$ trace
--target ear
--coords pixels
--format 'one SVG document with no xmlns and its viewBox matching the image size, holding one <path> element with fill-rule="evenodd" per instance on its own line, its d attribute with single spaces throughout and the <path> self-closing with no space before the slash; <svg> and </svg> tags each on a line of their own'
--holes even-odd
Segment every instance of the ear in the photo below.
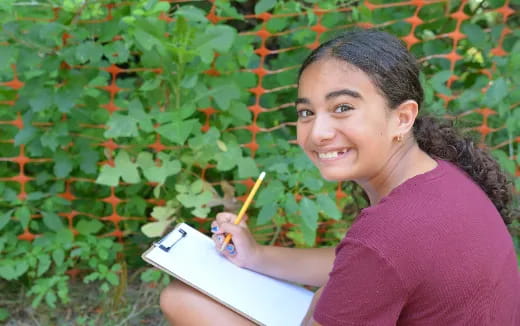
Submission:
<svg viewBox="0 0 520 326">
<path fill-rule="evenodd" d="M 395 137 L 402 136 L 406 135 L 412 128 L 418 113 L 419 108 L 417 102 L 413 100 L 407 100 L 399 105 L 396 109 L 392 110 L 392 119 L 394 123 L 394 127 Z"/>
</svg>

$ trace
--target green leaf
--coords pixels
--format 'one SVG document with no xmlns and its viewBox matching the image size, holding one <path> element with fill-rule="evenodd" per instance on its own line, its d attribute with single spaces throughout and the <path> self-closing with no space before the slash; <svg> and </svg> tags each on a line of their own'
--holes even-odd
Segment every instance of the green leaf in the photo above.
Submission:
<svg viewBox="0 0 520 326">
<path fill-rule="evenodd" d="M 45 254 L 38 256 L 38 262 L 39 260 L 37 271 L 37 276 L 39 277 L 42 275 L 49 269 L 51 262 L 49 255 Z"/>
<path fill-rule="evenodd" d="M 213 97 L 217 105 L 221 110 L 225 110 L 229 109 L 232 101 L 240 98 L 240 89 L 236 84 L 232 83 L 228 83 L 217 88 L 216 91 L 217 96 Z"/>
<path fill-rule="evenodd" d="M 119 283 L 119 279 L 115 273 L 110 273 L 112 272 L 108 273 L 107 272 L 106 277 L 107 281 L 113 285 L 113 286 L 117 286 Z"/>
<path fill-rule="evenodd" d="M 12 209 L 6 212 L 1 215 L 0 216 L 0 230 L 2 230 L 7 223 L 11 220 L 11 217 L 15 209 Z"/>
<path fill-rule="evenodd" d="M 492 84 L 487 91 L 484 99 L 484 103 L 488 106 L 492 107 L 500 103 L 509 93 L 508 88 L 506 81 L 502 78 L 497 78 L 499 79 L 494 80 Z"/>
<path fill-rule="evenodd" d="M 244 179 L 250 177 L 258 177 L 259 173 L 257 166 L 255 162 L 252 158 L 248 157 L 246 157 L 238 160 L 238 176 L 240 179 Z"/>
<path fill-rule="evenodd" d="M 327 195 L 323 194 L 319 194 L 315 197 L 317 197 L 317 203 L 321 211 L 323 211 L 325 215 L 326 215 L 336 220 L 338 220 L 342 217 L 341 213 L 338 209 L 335 202 Z"/>
<path fill-rule="evenodd" d="M 140 177 L 137 168 L 137 164 L 132 162 L 127 152 L 125 151 L 120 151 L 115 159 L 115 167 L 118 171 L 125 182 L 131 183 L 135 183 L 140 182 Z"/>
<path fill-rule="evenodd" d="M 261 0 L 257 2 L 254 9 L 256 14 L 258 14 L 262 13 L 271 9 L 275 6 L 277 1 L 275 0 Z"/>
<path fill-rule="evenodd" d="M 61 150 L 58 150 L 58 151 L 54 153 L 54 174 L 59 178 L 64 178 L 68 176 L 72 170 L 72 161 L 67 153 Z"/>
<path fill-rule="evenodd" d="M 53 290 L 49 291 L 45 294 L 45 301 L 50 307 L 55 308 L 55 304 L 57 299 L 55 294 Z"/>
<path fill-rule="evenodd" d="M 318 221 L 318 209 L 314 201 L 306 197 L 305 197 L 301 200 L 300 204 L 300 208 L 302 220 L 305 225 L 311 230 L 316 230 L 318 225 L 317 223 Z"/>
<path fill-rule="evenodd" d="M 468 22 L 463 24 L 461 29 L 464 34 L 467 35 L 468 39 L 472 44 L 481 49 L 487 47 L 489 43 L 487 35 L 485 31 L 477 24 L 472 23 Z"/>
<path fill-rule="evenodd" d="M 271 220 L 273 216 L 277 213 L 277 204 L 275 203 L 270 203 L 263 206 L 262 207 L 258 215 L 256 223 L 257 225 L 261 225 L 265 224 Z"/>
<path fill-rule="evenodd" d="M 196 208 L 206 204 L 212 199 L 212 195 L 210 191 L 205 191 L 200 194 L 186 193 L 185 193 L 177 195 L 177 199 L 183 206 L 188 207 L 192 207 Z"/>
<path fill-rule="evenodd" d="M 56 248 L 52 253 L 52 257 L 56 265 L 59 266 L 63 264 L 65 256 L 65 253 L 63 249 L 59 248 Z"/>
<path fill-rule="evenodd" d="M 217 26 L 210 25 L 205 31 L 203 35 L 202 33 L 195 39 L 194 43 L 198 45 L 196 49 L 197 53 L 200 55 L 203 62 L 208 64 L 212 62 L 214 58 L 214 54 L 213 51 L 216 51 L 220 53 L 224 53 L 229 50 L 236 36 L 236 30 L 229 26 L 225 25 L 215 25 Z"/>
<path fill-rule="evenodd" d="M 31 217 L 31 213 L 30 209 L 26 206 L 22 206 L 18 208 L 17 207 L 15 214 L 16 218 L 20 221 L 21 224 L 23 229 L 26 229 L 30 221 Z"/>
<path fill-rule="evenodd" d="M 203 189 L 203 185 L 204 185 L 202 180 L 200 179 L 198 179 L 190 185 L 190 192 L 195 193 L 200 193 Z"/>
<path fill-rule="evenodd" d="M 266 186 L 261 189 L 255 201 L 255 206 L 257 207 L 264 206 L 271 203 L 276 203 L 283 196 L 285 189 L 284 185 L 278 180 L 273 180 Z"/>
<path fill-rule="evenodd" d="M 63 113 L 69 113 L 71 108 L 73 108 L 75 104 L 80 97 L 83 91 L 83 87 L 78 81 L 74 81 L 69 83 L 62 87 L 58 89 L 54 97 L 54 101 L 57 106 L 59 111 Z"/>
<path fill-rule="evenodd" d="M 145 177 L 149 181 L 158 183 L 163 184 L 168 176 L 177 174 L 181 169 L 181 163 L 176 160 L 170 160 L 167 158 L 163 158 L 161 166 L 157 166 L 157 165 L 153 159 L 153 155 L 148 152 L 141 152 L 138 156 L 136 164 L 141 168 Z"/>
<path fill-rule="evenodd" d="M 84 235 L 95 234 L 101 230 L 104 224 L 97 220 L 93 219 L 91 220 L 82 220 L 77 223 L 76 228 L 76 229 L 79 233 Z"/>
<path fill-rule="evenodd" d="M 193 119 L 182 121 L 174 121 L 170 123 L 160 126 L 157 130 L 158 133 L 169 140 L 180 145 L 184 144 L 186 140 L 193 130 L 195 126 L 197 121 Z"/>
<path fill-rule="evenodd" d="M 145 31 L 141 29 L 137 29 L 135 32 L 135 37 L 138 43 L 144 50 L 149 51 L 155 46 L 156 47 L 159 54 L 164 55 L 165 53 L 165 49 L 161 42 L 161 41 L 151 34 L 146 32 Z"/>
<path fill-rule="evenodd" d="M 161 221 L 151 222 L 146 224 L 141 227 L 141 232 L 148 237 L 152 238 L 154 237 L 158 237 L 163 235 L 165 231 L 172 222 L 172 220 L 163 220 Z"/>
<path fill-rule="evenodd" d="M 12 46 L 0 46 L 0 70 L 2 70 L 9 67 L 10 65 L 11 64 L 15 62 L 18 50 L 16 47 Z M 0 321 L 2 320 L 0 317 Z"/>
<path fill-rule="evenodd" d="M 194 88 L 197 83 L 199 75 L 186 75 L 183 79 L 180 85 L 180 86 L 184 88 L 189 89 Z"/>
<path fill-rule="evenodd" d="M 117 186 L 119 183 L 120 174 L 117 169 L 112 167 L 108 165 L 103 165 L 101 169 L 100 173 L 96 180 L 96 183 L 105 185 L 110 186 Z"/>
<path fill-rule="evenodd" d="M 116 113 L 112 114 L 106 125 L 110 128 L 104 132 L 104 137 L 108 138 L 127 137 L 135 137 L 139 135 L 139 132 L 137 128 L 137 120 L 129 116 L 121 114 L 116 112 Z"/>
<path fill-rule="evenodd" d="M 313 191 L 317 191 L 321 189 L 323 185 L 323 181 L 313 176 L 307 176 L 303 179 L 303 183 L 309 190 Z"/>
<path fill-rule="evenodd" d="M 129 60 L 130 53 L 124 42 L 118 41 L 113 42 L 103 45 L 103 52 L 105 56 L 111 63 L 116 64 L 120 64 L 125 63 Z"/>
<path fill-rule="evenodd" d="M 97 163 L 99 159 L 99 153 L 91 148 L 87 145 L 86 144 L 80 147 L 79 160 L 80 158 L 80 169 L 84 172 L 88 174 L 95 174 L 97 170 Z"/>
<path fill-rule="evenodd" d="M 199 218 L 203 218 L 207 217 L 210 211 L 211 211 L 209 207 L 197 207 L 191 211 L 192 215 Z"/>
<path fill-rule="evenodd" d="M 16 135 L 14 140 L 15 140 L 14 144 L 15 146 L 19 146 L 23 144 L 28 144 L 37 134 L 37 129 L 35 128 L 31 125 L 24 124 L 24 127 L 21 129 L 19 131 Z"/>
<path fill-rule="evenodd" d="M 162 80 L 158 77 L 155 78 L 146 80 L 143 84 L 139 89 L 139 90 L 144 91 L 148 91 L 153 90 L 158 88 Z"/>
<path fill-rule="evenodd" d="M 452 73 L 452 72 L 448 70 L 438 72 L 431 77 L 430 81 L 435 91 L 446 95 L 451 95 L 451 90 L 446 87 L 446 83 L 449 78 L 451 77 Z"/>
<path fill-rule="evenodd" d="M 228 111 L 230 114 L 236 121 L 234 124 L 237 125 L 249 124 L 252 120 L 252 114 L 251 112 L 244 103 L 236 101 L 232 101 L 230 107 Z"/>
<path fill-rule="evenodd" d="M 41 144 L 46 147 L 50 148 L 54 152 L 59 145 L 62 144 L 63 140 L 67 138 L 69 133 L 67 123 L 60 122 L 55 124 L 54 128 L 50 128 L 43 133 L 40 138 Z"/>
<path fill-rule="evenodd" d="M 312 228 L 304 223 L 301 226 L 301 231 L 302 229 L 304 243 L 308 246 L 314 246 L 316 239 L 316 228 Z"/>
<path fill-rule="evenodd" d="M 141 102 L 137 99 L 133 99 L 128 105 L 129 110 L 128 115 L 136 121 L 144 132 L 150 132 L 155 131 L 150 117 L 144 110 Z"/>
<path fill-rule="evenodd" d="M 171 216 L 175 211 L 175 209 L 171 207 L 167 206 L 155 206 L 152 211 L 151 216 L 160 221 L 163 221 L 170 218 Z"/>
<path fill-rule="evenodd" d="M 226 153 L 218 153 L 214 156 L 217 161 L 217 170 L 222 171 L 227 171 L 231 169 L 236 166 L 237 162 L 236 157 L 231 156 L 233 155 L 229 155 Z"/>
<path fill-rule="evenodd" d="M 64 228 L 64 224 L 62 222 L 61 218 L 56 214 L 55 213 L 42 211 L 41 213 L 43 217 L 43 221 L 46 226 L 50 229 L 54 231 L 57 231 L 63 228 Z"/>
<path fill-rule="evenodd" d="M 7 261 L 8 264 L 4 266 L 0 265 L 0 277 L 1 277 L 7 280 L 12 280 L 16 279 L 22 275 L 28 270 L 29 266 L 27 262 L 25 261 Z"/>
<path fill-rule="evenodd" d="M 62 247 L 68 248 L 72 245 L 74 238 L 72 231 L 67 228 L 64 228 L 56 232 L 56 238 L 58 243 L 63 245 Z"/>
<path fill-rule="evenodd" d="M 295 214 L 299 209 L 298 203 L 296 201 L 293 194 L 292 193 L 288 193 L 286 197 L 284 203 L 284 208 L 287 214 Z"/>
<path fill-rule="evenodd" d="M 79 44 L 76 49 L 76 57 L 79 61 L 79 62 L 83 64 L 90 61 L 90 64 L 95 64 L 99 62 L 103 54 L 103 47 L 99 44 L 92 41 L 87 41 Z"/>
<path fill-rule="evenodd" d="M 104 282 L 106 283 L 103 283 L 100 287 L 101 290 L 106 293 L 107 292 L 108 292 L 110 288 L 108 283 Z"/>
<path fill-rule="evenodd" d="M 44 110 L 50 107 L 53 103 L 53 91 L 47 88 L 40 88 L 35 90 L 32 96 L 29 100 L 29 104 L 34 112 L 39 112 Z"/>
<path fill-rule="evenodd" d="M 206 15 L 204 11 L 200 9 L 190 5 L 186 5 L 188 6 L 183 6 L 176 10 L 175 15 L 178 16 L 184 17 L 188 22 L 193 23 L 207 23 L 208 21 L 206 17 Z"/>
</svg>

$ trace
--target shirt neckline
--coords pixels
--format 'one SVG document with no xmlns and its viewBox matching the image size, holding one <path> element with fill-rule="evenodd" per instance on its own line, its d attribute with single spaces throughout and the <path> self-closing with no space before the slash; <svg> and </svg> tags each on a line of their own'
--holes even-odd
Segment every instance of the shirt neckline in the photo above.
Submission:
<svg viewBox="0 0 520 326">
<path fill-rule="evenodd" d="M 360 215 L 361 215 L 368 209 L 373 209 L 377 207 L 385 202 L 397 194 L 410 188 L 417 184 L 430 181 L 436 179 L 444 174 L 445 168 L 451 164 L 444 160 L 439 159 L 435 159 L 438 165 L 431 170 L 418 174 L 406 180 L 394 188 L 376 204 L 372 206 L 369 206 L 361 210 Z"/>
</svg>

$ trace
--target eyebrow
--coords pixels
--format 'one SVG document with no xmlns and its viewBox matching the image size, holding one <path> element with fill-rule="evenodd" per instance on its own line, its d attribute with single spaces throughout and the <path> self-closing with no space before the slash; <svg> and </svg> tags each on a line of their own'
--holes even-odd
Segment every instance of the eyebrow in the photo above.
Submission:
<svg viewBox="0 0 520 326">
<path fill-rule="evenodd" d="M 335 91 L 334 91 L 327 94 L 325 97 L 326 100 L 330 100 L 337 97 L 346 95 L 355 98 L 359 99 L 363 99 L 363 98 L 359 92 L 349 89 L 343 89 Z M 299 104 L 310 104 L 310 103 L 309 99 L 305 98 L 297 98 L 295 102 L 295 106 Z"/>
<path fill-rule="evenodd" d="M 342 90 L 335 91 L 328 93 L 325 97 L 326 100 L 329 100 L 333 98 L 345 95 L 348 96 L 356 98 L 361 99 L 363 98 L 359 92 L 353 90 L 347 89 L 340 89 Z"/>
</svg>

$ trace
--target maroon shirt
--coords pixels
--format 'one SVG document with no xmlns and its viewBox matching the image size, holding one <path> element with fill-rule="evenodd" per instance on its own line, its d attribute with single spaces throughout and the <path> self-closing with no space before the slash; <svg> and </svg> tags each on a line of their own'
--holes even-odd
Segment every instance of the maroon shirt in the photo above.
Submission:
<svg viewBox="0 0 520 326">
<path fill-rule="evenodd" d="M 450 163 L 438 160 L 438 166 L 430 172 L 413 177 L 396 188 L 376 205 L 362 211 L 336 250 L 336 257 L 329 281 L 324 288 L 315 310 L 314 319 L 322 325 L 418 325 L 422 326 L 481 325 L 520 326 L 520 275 L 512 239 L 496 208 L 483 191 L 462 171 Z"/>
</svg>

